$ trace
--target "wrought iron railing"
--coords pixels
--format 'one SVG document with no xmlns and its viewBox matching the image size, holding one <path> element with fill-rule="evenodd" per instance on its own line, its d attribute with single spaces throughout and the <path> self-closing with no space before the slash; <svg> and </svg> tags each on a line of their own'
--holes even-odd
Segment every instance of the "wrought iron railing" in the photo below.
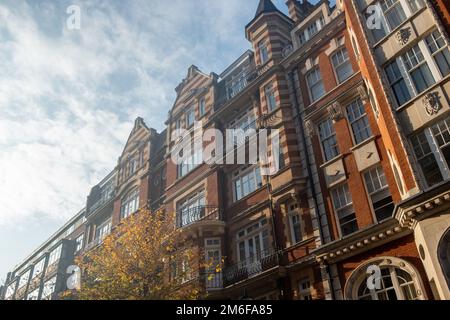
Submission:
<svg viewBox="0 0 450 320">
<path fill-rule="evenodd" d="M 223 220 L 222 212 L 217 206 L 209 205 L 199 206 L 187 209 L 182 209 L 177 211 L 176 222 L 177 228 L 181 228 L 192 224 L 199 221 L 208 220 Z"/>
<path fill-rule="evenodd" d="M 282 251 L 275 249 L 267 249 L 257 254 L 224 269 L 224 277 L 223 281 L 225 286 L 231 285 L 231 284 L 248 279 L 277 266 L 280 264 L 281 255 Z"/>
<path fill-rule="evenodd" d="M 204 284 L 206 290 L 211 290 L 222 289 L 223 287 L 223 274 L 220 270 L 219 272 L 207 270 L 203 273 L 201 278 Z"/>
</svg>

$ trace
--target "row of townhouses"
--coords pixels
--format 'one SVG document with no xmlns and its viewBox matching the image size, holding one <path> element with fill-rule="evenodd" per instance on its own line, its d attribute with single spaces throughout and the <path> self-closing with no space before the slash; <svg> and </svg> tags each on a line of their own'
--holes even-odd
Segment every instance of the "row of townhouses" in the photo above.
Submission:
<svg viewBox="0 0 450 320">
<path fill-rule="evenodd" d="M 57 299 L 60 292 L 66 290 L 67 269 L 78 255 L 99 245 L 117 224 L 140 208 L 161 209 L 176 217 L 176 228 L 182 229 L 184 239 L 211 259 L 225 259 L 224 268 L 204 283 L 210 297 L 224 299 L 376 299 L 381 300 L 450 299 L 450 101 L 449 0 L 338 0 L 332 5 L 326 0 L 313 4 L 305 0 L 287 0 L 288 17 L 269 0 L 260 0 L 254 18 L 245 27 L 245 35 L 253 49 L 244 53 L 220 74 L 203 72 L 193 65 L 176 89 L 177 97 L 168 115 L 165 131 L 158 133 L 138 117 L 113 171 L 89 192 L 85 207 L 61 229 L 9 273 L 2 291 L 2 299 Z M 185 128 L 184 138 L 195 139 L 196 122 L 204 129 L 266 129 L 279 131 L 279 154 L 269 157 L 280 166 L 278 171 L 263 175 L 265 165 L 260 161 L 255 164 L 193 163 L 198 154 L 194 150 L 178 165 L 169 156 L 178 143 L 172 137 L 176 129 Z M 374 288 L 367 285 L 367 268 L 374 264 L 381 272 L 381 286 Z M 249 139 L 236 139 L 235 147 L 248 146 Z"/>
</svg>

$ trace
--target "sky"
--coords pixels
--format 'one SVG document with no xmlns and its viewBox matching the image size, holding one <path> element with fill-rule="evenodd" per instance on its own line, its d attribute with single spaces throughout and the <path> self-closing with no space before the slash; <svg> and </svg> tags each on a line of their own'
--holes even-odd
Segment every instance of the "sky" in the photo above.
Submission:
<svg viewBox="0 0 450 320">
<path fill-rule="evenodd" d="M 119 0 L 0 0 L 0 283 L 6 278 L 6 274 L 66 222 L 84 207 L 88 191 L 114 168 L 136 117 L 141 116 L 149 126 L 161 131 L 175 97 L 175 88 L 186 75 L 188 67 L 193 64 L 206 73 L 222 71 L 251 46 L 244 35 L 244 28 L 254 15 L 259 0 L 131 0 L 127 1 Z M 67 28 L 67 7 L 77 5 L 80 9 L 80 29 Z M 275 5 L 286 14 L 285 0 L 274 0 Z"/>
</svg>

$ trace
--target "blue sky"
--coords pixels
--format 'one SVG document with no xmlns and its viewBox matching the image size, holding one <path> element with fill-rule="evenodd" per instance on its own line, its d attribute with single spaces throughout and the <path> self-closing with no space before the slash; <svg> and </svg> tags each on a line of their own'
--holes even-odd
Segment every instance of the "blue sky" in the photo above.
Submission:
<svg viewBox="0 0 450 320">
<path fill-rule="evenodd" d="M 174 89 L 185 75 L 189 65 L 194 64 L 207 73 L 212 71 L 219 73 L 250 46 L 244 35 L 244 27 L 253 17 L 259 0 L 129 0 L 63 0 L 55 1 L 33 0 L 2 0 L 0 4 L 0 236 L 0 280 L 4 280 L 7 271 L 19 262 L 83 207 L 89 189 L 105 176 L 114 166 L 136 117 L 141 115 L 149 126 L 161 130 L 175 98 Z M 65 25 L 67 17 L 66 8 L 74 3 L 81 8 L 81 30 L 68 30 Z M 284 0 L 275 0 L 277 7 L 286 13 Z"/>
</svg>

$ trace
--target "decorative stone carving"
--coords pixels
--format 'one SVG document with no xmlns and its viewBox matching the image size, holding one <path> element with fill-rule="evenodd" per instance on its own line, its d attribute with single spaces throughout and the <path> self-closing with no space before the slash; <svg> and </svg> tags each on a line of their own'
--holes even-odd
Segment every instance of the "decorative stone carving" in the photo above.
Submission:
<svg viewBox="0 0 450 320">
<path fill-rule="evenodd" d="M 367 91 L 365 85 L 359 85 L 357 89 L 359 95 L 363 103 L 367 103 L 369 101 L 369 97 L 367 93 Z"/>
<path fill-rule="evenodd" d="M 433 93 L 428 93 L 423 97 L 422 101 L 425 107 L 426 113 L 430 116 L 437 114 L 441 108 L 441 106 L 438 94 L 435 92 L 431 92 Z"/>
<path fill-rule="evenodd" d="M 343 118 L 343 112 L 341 104 L 338 102 L 334 102 L 334 103 L 330 105 L 327 109 L 328 112 L 333 121 L 337 121 Z"/>
<path fill-rule="evenodd" d="M 400 29 L 396 34 L 396 38 L 398 43 L 402 46 L 406 44 L 409 41 L 411 34 L 410 26 L 406 28 Z"/>
<path fill-rule="evenodd" d="M 311 120 L 307 120 L 305 123 L 305 129 L 306 135 L 310 138 L 311 138 L 316 134 L 313 122 Z"/>
<path fill-rule="evenodd" d="M 292 53 L 293 49 L 293 48 L 292 44 L 289 44 L 285 46 L 282 50 L 282 57 L 284 58 L 288 56 Z"/>
</svg>

